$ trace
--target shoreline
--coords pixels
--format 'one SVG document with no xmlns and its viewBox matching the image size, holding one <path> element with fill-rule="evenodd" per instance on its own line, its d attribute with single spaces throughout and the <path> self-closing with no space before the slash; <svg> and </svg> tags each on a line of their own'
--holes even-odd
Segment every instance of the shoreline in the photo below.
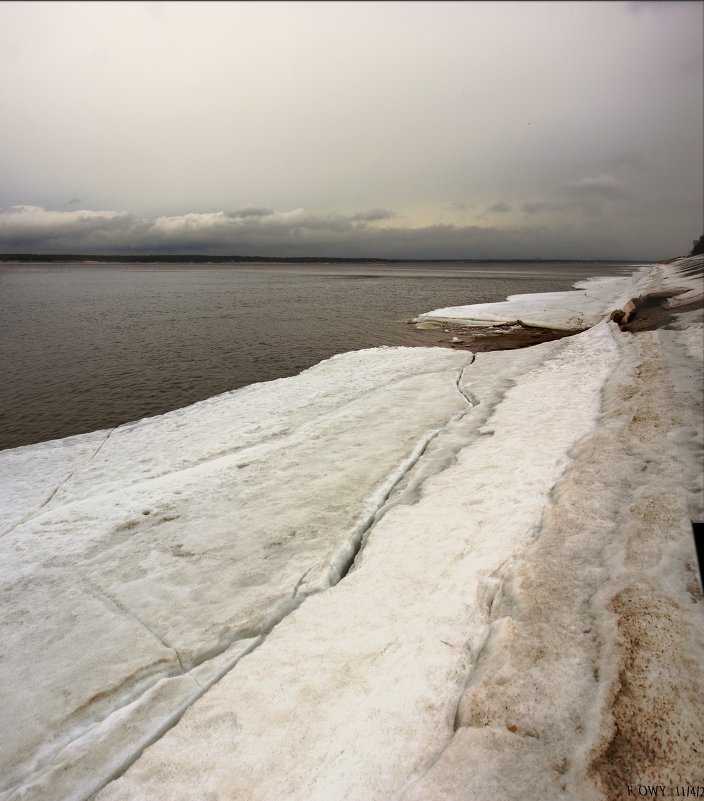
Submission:
<svg viewBox="0 0 704 801">
<path fill-rule="evenodd" d="M 501 300 L 516 286 L 520 292 L 569 289 L 575 280 L 597 273 L 622 274 L 622 268 L 572 267 L 491 267 L 364 267 L 294 266 L 279 270 L 276 266 L 220 268 L 203 275 L 200 268 L 185 265 L 145 267 L 84 267 L 91 272 L 84 278 L 81 268 L 13 266 L 2 308 L 13 335 L 4 338 L 0 361 L 8 376 L 1 394 L 4 411 L 0 424 L 0 449 L 5 449 L 120 425 L 148 416 L 154 416 L 253 383 L 290 376 L 340 352 L 378 346 L 431 346 L 448 344 L 442 332 L 419 331 L 405 322 L 423 309 L 460 299 Z M 304 291 L 308 300 L 289 304 L 285 294 Z M 375 281 L 356 282 L 359 273 L 374 273 Z M 141 324 L 132 334 L 129 330 L 137 319 Z M 46 316 L 38 312 L 47 303 Z M 30 303 L 26 315 L 21 304 Z"/>
</svg>

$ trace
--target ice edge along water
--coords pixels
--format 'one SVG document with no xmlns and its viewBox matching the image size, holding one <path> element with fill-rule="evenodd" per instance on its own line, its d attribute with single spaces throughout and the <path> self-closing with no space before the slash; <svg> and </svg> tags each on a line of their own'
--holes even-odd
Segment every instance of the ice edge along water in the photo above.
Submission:
<svg viewBox="0 0 704 801">
<path fill-rule="evenodd" d="M 532 354 L 525 352 L 521 355 L 514 355 L 510 361 L 524 361 L 536 358 L 538 362 L 543 360 L 537 358 L 537 353 L 542 352 L 546 357 L 548 354 L 555 355 L 565 347 L 561 343 L 559 347 L 552 345 L 548 347 L 544 346 L 538 346 L 538 350 L 531 348 Z M 497 597 L 496 592 L 498 588 L 497 582 L 500 572 L 498 574 L 496 570 L 491 575 L 487 576 L 484 585 L 489 588 L 485 596 L 486 596 L 483 602 L 480 606 L 485 607 L 487 598 Z M 421 449 L 422 453 L 424 454 L 428 448 L 432 446 L 433 441 L 437 435 L 437 432 L 433 431 L 429 436 L 428 441 L 423 444 L 423 440 L 421 440 L 421 444 L 414 449 L 414 454 Z M 476 641 L 473 645 L 475 654 L 481 653 L 486 642 L 486 632 L 483 639 L 475 632 L 474 637 Z M 465 400 L 471 402 L 470 398 L 465 395 L 462 386 L 463 378 L 462 373 L 455 383 L 456 388 L 460 393 L 464 395 Z M 391 488 L 398 486 L 399 484 L 410 469 L 412 465 L 409 465 L 408 469 L 403 474 L 398 476 L 393 482 L 393 487 Z M 445 428 L 449 427 L 451 423 L 455 423 L 458 416 L 460 417 L 464 417 L 470 407 L 466 407 L 459 415 L 455 415 L 455 418 L 450 421 Z M 419 452 L 415 457 L 410 460 L 414 465 L 418 464 L 421 453 Z M 461 686 L 464 686 L 461 680 L 457 679 L 454 684 L 459 688 L 456 692 L 461 692 Z M 477 432 L 482 436 L 493 435 L 490 430 Z M 396 514 L 404 511 L 397 506 L 393 507 L 392 511 Z M 296 588 L 300 587 L 302 581 L 305 576 L 300 576 L 297 581 Z M 454 449 L 455 455 L 461 451 L 461 447 L 457 448 L 457 443 L 454 443 Z M 511 564 L 512 557 L 510 556 L 501 564 Z M 359 574 L 359 571 L 355 571 L 350 574 L 350 579 L 355 580 L 352 577 Z M 427 754 L 422 760 L 427 768 Z M 375 522 L 381 520 L 383 515 L 375 516 L 377 518 Z M 379 503 L 382 505 L 386 499 L 382 497 Z M 506 362 L 507 361 L 506 357 L 501 357 L 500 361 Z M 117 792 L 124 792 L 125 788 L 123 787 Z M 254 786 L 254 792 L 258 792 L 258 788 Z M 193 790 L 197 793 L 198 789 L 193 786 Z M 448 635 L 448 640 L 452 640 L 452 637 Z M 518 375 L 521 375 L 521 370 L 519 368 Z M 454 711 L 452 715 L 453 721 L 455 716 Z M 486 383 L 487 378 L 485 374 L 484 381 Z M 364 532 L 361 532 L 361 536 L 364 537 Z M 296 594 L 296 589 L 294 589 L 294 597 Z M 450 708 L 454 705 L 450 702 Z M 279 795 L 279 797 L 288 797 L 290 796 L 283 796 Z M 364 538 L 365 542 L 369 539 L 368 538 Z M 212 682 L 208 685 L 212 687 Z M 463 372 L 464 374 L 466 371 L 466 367 Z M 492 357 L 488 357 L 490 361 Z M 261 645 L 261 643 L 257 643 L 257 645 Z M 449 643 L 445 643 L 450 647 Z M 456 708 L 456 700 L 454 704 Z M 433 750 L 429 748 L 428 751 Z M 385 494 L 388 496 L 388 492 Z M 148 791 L 148 788 L 144 788 Z M 292 795 L 289 797 L 295 797 Z M 308 668 L 310 671 L 310 666 Z M 64 797 L 69 797 L 68 795 Z M 115 797 L 120 797 L 119 795 Z"/>
</svg>

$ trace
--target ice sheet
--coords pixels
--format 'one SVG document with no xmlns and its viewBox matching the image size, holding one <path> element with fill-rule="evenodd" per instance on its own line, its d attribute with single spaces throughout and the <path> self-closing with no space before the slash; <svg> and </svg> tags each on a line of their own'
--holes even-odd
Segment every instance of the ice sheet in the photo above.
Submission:
<svg viewBox="0 0 704 801">
<path fill-rule="evenodd" d="M 553 322 L 602 321 L 576 336 L 515 351 L 470 354 L 440 349 L 379 349 L 340 355 L 292 378 L 245 388 L 178 411 L 107 431 L 0 453 L 2 613 L 0 800 L 65 799 L 239 799 L 407 801 L 514 797 L 518 784 L 525 799 L 610 799 L 627 781 L 661 783 L 679 770 L 697 782 L 691 745 L 703 713 L 704 621 L 688 518 L 702 508 L 702 324 L 693 310 L 701 293 L 701 259 L 643 269 L 628 283 L 590 282 L 588 303 L 549 312 Z M 613 311 L 654 292 L 683 312 L 662 330 L 632 334 L 607 321 Z"/>
<path fill-rule="evenodd" d="M 2 489 L 2 499 L 0 503 L 0 538 L 22 520 L 34 514 L 41 508 L 51 502 L 58 489 L 80 468 L 87 464 L 104 442 L 108 431 L 99 431 L 83 435 L 1 452 L 0 463 L 0 485 Z"/>
<path fill-rule="evenodd" d="M 185 409 L 86 439 L 4 451 L 0 456 L 17 481 L 35 476 L 50 499 L 40 509 L 32 493 L 4 495 L 12 516 L 25 520 L 0 539 L 0 575 L 3 585 L 1 681 L 6 691 L 1 711 L 3 739 L 0 775 L 5 789 L 49 770 L 69 742 L 89 734 L 96 724 L 130 704 L 165 677 L 181 675 L 221 654 L 233 643 L 265 633 L 308 594 L 334 583 L 353 555 L 366 526 L 419 448 L 468 404 L 455 385 L 471 354 L 435 349 L 376 349 L 335 357 L 294 378 L 250 387 Z"/>
<path fill-rule="evenodd" d="M 674 308 L 694 298 L 700 298 L 704 289 L 704 277 L 702 273 L 702 256 L 679 259 L 672 264 L 634 265 L 634 272 L 631 276 L 594 278 L 575 283 L 575 290 L 566 292 L 542 293 L 509 296 L 505 302 L 450 307 L 423 313 L 415 319 L 421 325 L 445 323 L 475 327 L 489 327 L 497 325 L 516 324 L 566 331 L 583 330 L 617 313 L 631 315 L 636 299 L 664 290 L 677 295 L 667 305 Z"/>
</svg>

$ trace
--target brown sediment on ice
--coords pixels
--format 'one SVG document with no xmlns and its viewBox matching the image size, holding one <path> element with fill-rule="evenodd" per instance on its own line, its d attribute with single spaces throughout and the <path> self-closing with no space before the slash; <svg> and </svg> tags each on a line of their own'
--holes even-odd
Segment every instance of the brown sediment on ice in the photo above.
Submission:
<svg viewBox="0 0 704 801">
<path fill-rule="evenodd" d="M 446 336 L 438 341 L 438 345 L 455 349 L 465 349 L 478 352 L 524 348 L 574 335 L 585 329 L 578 328 L 565 330 L 526 325 L 519 322 L 512 324 L 498 324 L 489 326 L 473 327 L 446 323 L 442 324 Z M 665 328 L 676 322 L 678 314 L 704 309 L 704 298 L 700 296 L 687 300 L 678 301 L 678 297 L 685 293 L 687 289 L 676 289 L 649 293 L 632 299 L 625 309 L 613 311 L 611 318 L 624 331 L 634 333 Z"/>
<path fill-rule="evenodd" d="M 617 618 L 620 663 L 618 678 L 612 689 L 610 700 L 611 731 L 603 740 L 588 773 L 605 798 L 618 797 L 619 790 L 629 784 L 659 783 L 670 786 L 701 781 L 701 725 L 700 718 L 702 684 L 697 656 L 684 648 L 693 633 L 687 614 L 675 606 L 667 595 L 654 588 L 630 585 L 612 600 L 609 609 Z M 692 576 L 691 586 L 697 593 L 696 579 Z"/>
<path fill-rule="evenodd" d="M 635 372 L 640 388 L 628 427 L 626 445 L 631 452 L 642 454 L 641 472 L 651 474 L 650 482 L 633 488 L 631 502 L 618 526 L 624 557 L 619 586 L 606 605 L 616 627 L 611 657 L 617 665 L 604 703 L 601 730 L 593 749 L 587 772 L 603 799 L 619 798 L 627 784 L 658 784 L 672 786 L 689 783 L 701 784 L 704 753 L 701 736 L 701 721 L 704 680 L 701 670 L 702 644 L 700 620 L 702 601 L 684 499 L 677 486 L 676 450 L 668 444 L 668 433 L 676 429 L 687 414 L 687 402 L 668 378 L 667 361 L 654 334 L 645 333 L 634 339 L 643 357 Z M 653 569 L 669 560 L 679 567 L 666 582 Z"/>
<path fill-rule="evenodd" d="M 520 323 L 477 327 L 464 326 L 449 324 L 442 324 L 446 333 L 446 337 L 438 341 L 439 345 L 456 349 L 465 349 L 474 352 L 482 352 L 523 348 L 559 339 L 579 333 L 582 329 L 562 330 L 533 326 L 524 325 Z"/>
<path fill-rule="evenodd" d="M 702 604 L 680 467 L 681 454 L 671 435 L 700 415 L 676 380 L 662 340 L 676 340 L 678 332 L 625 334 L 613 331 L 624 355 L 605 386 L 599 425 L 571 451 L 572 462 L 553 490 L 541 521 L 540 534 L 519 560 L 507 562 L 493 575 L 499 585 L 490 603 L 490 631 L 475 660 L 457 710 L 452 740 L 427 774 L 402 797 L 404 801 L 483 799 L 486 786 L 502 777 L 505 789 L 500 798 L 513 797 L 519 784 L 523 801 L 564 798 L 594 801 L 612 801 L 628 797 L 627 786 L 702 785 L 701 723 L 704 698 Z"/>
</svg>

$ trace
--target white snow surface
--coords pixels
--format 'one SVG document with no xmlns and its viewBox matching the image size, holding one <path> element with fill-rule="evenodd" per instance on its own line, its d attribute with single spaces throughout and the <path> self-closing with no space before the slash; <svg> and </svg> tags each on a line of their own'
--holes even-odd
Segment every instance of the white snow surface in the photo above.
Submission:
<svg viewBox="0 0 704 801">
<path fill-rule="evenodd" d="M 382 348 L 338 355 L 292 378 L 252 386 L 164 415 L 105 431 L 1 452 L 0 800 L 84 799 L 342 801 L 458 801 L 486 797 L 609 799 L 627 783 L 704 782 L 693 743 L 700 742 L 704 692 L 704 619 L 689 520 L 702 512 L 702 321 L 689 310 L 666 329 L 630 335 L 607 318 L 644 293 L 676 290 L 685 302 L 701 296 L 701 260 L 643 268 L 632 278 L 588 282 L 602 310 L 551 307 L 551 328 L 600 318 L 584 333 L 520 350 L 473 354 L 437 348 Z"/>
</svg>

